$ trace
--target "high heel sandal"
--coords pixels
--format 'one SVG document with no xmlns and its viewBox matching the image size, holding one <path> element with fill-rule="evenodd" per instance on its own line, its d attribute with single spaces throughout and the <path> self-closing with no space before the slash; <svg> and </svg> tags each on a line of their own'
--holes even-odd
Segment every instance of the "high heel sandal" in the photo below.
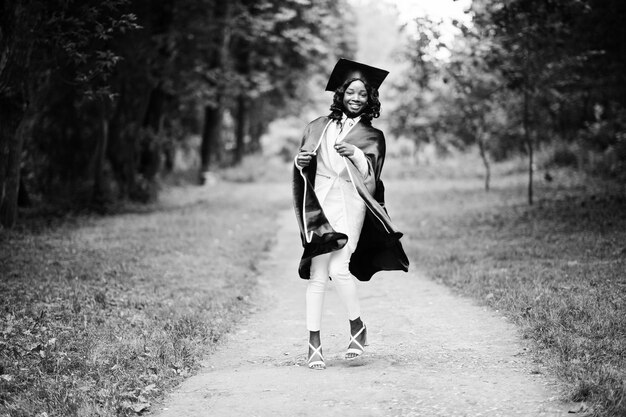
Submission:
<svg viewBox="0 0 626 417">
<path fill-rule="evenodd" d="M 350 341 L 349 345 L 356 344 L 357 348 L 351 347 L 348 348 L 345 355 L 345 359 L 349 361 L 354 360 L 361 356 L 364 351 L 364 346 L 367 346 L 367 334 L 366 327 L 364 324 L 361 329 L 354 335 L 350 335 Z M 356 339 L 361 333 L 365 333 L 364 334 L 363 344 L 359 343 Z M 354 354 L 354 356 L 351 355 Z"/>
<path fill-rule="evenodd" d="M 322 356 L 321 350 L 322 346 L 321 345 L 316 348 L 309 342 L 309 346 L 312 352 L 308 359 L 307 364 L 310 369 L 318 370 L 322 370 L 326 368 L 323 355 Z M 311 361 L 315 355 L 319 356 L 320 360 Z"/>
</svg>

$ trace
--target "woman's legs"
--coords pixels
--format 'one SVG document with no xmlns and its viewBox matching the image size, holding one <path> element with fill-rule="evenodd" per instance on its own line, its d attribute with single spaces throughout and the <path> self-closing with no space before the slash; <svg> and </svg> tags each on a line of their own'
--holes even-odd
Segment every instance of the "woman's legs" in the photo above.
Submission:
<svg viewBox="0 0 626 417">
<path fill-rule="evenodd" d="M 346 308 L 350 324 L 350 328 L 351 338 L 346 355 L 346 359 L 354 359 L 362 354 L 367 339 L 365 327 L 360 317 L 361 313 L 359 300 L 356 285 L 356 278 L 349 272 L 349 264 L 352 251 L 346 246 L 341 250 L 332 253 L 329 264 L 329 274 L 335 284 L 336 289 Z"/>
<path fill-rule="evenodd" d="M 329 279 L 329 262 L 331 253 L 314 257 L 311 262 L 310 277 L 306 291 L 306 315 L 307 329 L 310 331 L 319 331 L 321 327 L 321 321 L 324 298 L 327 283 Z"/>
<path fill-rule="evenodd" d="M 350 320 L 354 320 L 361 316 L 360 305 L 357 292 L 356 283 L 356 278 L 349 272 L 349 264 L 352 251 L 346 246 L 340 250 L 331 253 L 328 268 L 328 272 L 346 309 Z"/>
<path fill-rule="evenodd" d="M 319 331 L 321 327 L 321 322 L 323 303 L 327 284 L 329 276 L 331 277 L 337 290 L 338 294 L 347 310 L 349 320 L 355 320 L 360 317 L 360 305 L 358 297 L 355 279 L 349 270 L 349 264 L 351 252 L 346 246 L 340 250 L 312 258 L 311 269 L 311 273 L 306 292 L 306 315 L 307 327 L 309 331 Z"/>
<path fill-rule="evenodd" d="M 311 273 L 306 292 L 306 316 L 307 328 L 309 331 L 309 350 L 308 357 L 309 367 L 313 369 L 324 369 L 320 333 L 322 312 L 324 297 L 329 275 L 328 272 L 328 263 L 330 258 L 330 254 L 325 254 L 313 258 L 311 265 Z M 319 361 L 323 362 L 320 365 Z"/>
</svg>

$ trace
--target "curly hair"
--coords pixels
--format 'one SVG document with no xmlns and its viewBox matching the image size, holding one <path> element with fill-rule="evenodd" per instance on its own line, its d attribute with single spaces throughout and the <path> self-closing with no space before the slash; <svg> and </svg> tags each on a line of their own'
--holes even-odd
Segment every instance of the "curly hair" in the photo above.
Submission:
<svg viewBox="0 0 626 417">
<path fill-rule="evenodd" d="M 344 112 L 343 99 L 346 90 L 351 83 L 358 80 L 363 82 L 368 96 L 367 104 L 361 113 L 361 121 L 362 121 L 370 125 L 373 118 L 378 118 L 380 115 L 381 103 L 380 105 L 378 90 L 370 86 L 365 80 L 358 78 L 352 78 L 345 81 L 334 93 L 333 102 L 330 107 L 331 112 L 328 116 L 333 120 L 340 121 Z"/>
</svg>

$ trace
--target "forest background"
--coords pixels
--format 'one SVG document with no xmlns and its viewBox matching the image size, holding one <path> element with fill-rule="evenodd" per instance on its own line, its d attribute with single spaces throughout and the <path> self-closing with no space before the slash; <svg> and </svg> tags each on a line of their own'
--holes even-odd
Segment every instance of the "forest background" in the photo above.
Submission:
<svg viewBox="0 0 626 417">
<path fill-rule="evenodd" d="M 0 221 L 5 228 L 15 225 L 20 207 L 60 211 L 85 207 L 106 211 L 128 201 L 150 202 L 157 198 L 160 183 L 172 179 L 203 183 L 217 170 L 242 163 L 248 155 L 264 155 L 248 163 L 265 172 L 278 155 L 285 164 L 296 151 L 304 123 L 328 111 L 329 93 L 320 94 L 327 75 L 338 57 L 355 58 L 390 69 L 392 73 L 383 90 L 383 115 L 380 124 L 389 138 L 390 155 L 408 160 L 408 166 L 422 165 L 435 157 L 475 148 L 484 165 L 485 187 L 489 187 L 491 162 L 523 157 L 529 174 L 528 201 L 533 202 L 533 174 L 537 169 L 549 180 L 549 166 L 566 166 L 621 180 L 626 173 L 626 70 L 626 31 L 621 23 L 626 7 L 619 0 L 467 1 L 465 16 L 445 25 L 430 16 L 408 17 L 376 2 L 308 0 L 258 1 L 173 0 L 157 3 L 138 0 L 81 1 L 3 1 L 0 17 Z"/>
</svg>

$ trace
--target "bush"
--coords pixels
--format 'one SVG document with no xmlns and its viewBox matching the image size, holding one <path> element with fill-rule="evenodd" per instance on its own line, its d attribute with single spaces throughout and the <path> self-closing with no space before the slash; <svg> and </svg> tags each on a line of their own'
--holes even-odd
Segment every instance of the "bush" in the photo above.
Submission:
<svg viewBox="0 0 626 417">
<path fill-rule="evenodd" d="M 585 168 L 593 174 L 620 179 L 626 178 L 626 110 L 619 108 L 612 111 L 610 117 L 602 119 L 602 109 L 598 108 L 596 121 L 590 123 L 583 129 L 579 133 L 579 139 L 582 147 L 587 151 L 586 155 Z"/>
<path fill-rule="evenodd" d="M 547 161 L 545 163 L 546 167 L 577 167 L 579 163 L 579 154 L 576 150 L 576 146 L 571 144 L 559 143 L 549 153 Z"/>
</svg>

